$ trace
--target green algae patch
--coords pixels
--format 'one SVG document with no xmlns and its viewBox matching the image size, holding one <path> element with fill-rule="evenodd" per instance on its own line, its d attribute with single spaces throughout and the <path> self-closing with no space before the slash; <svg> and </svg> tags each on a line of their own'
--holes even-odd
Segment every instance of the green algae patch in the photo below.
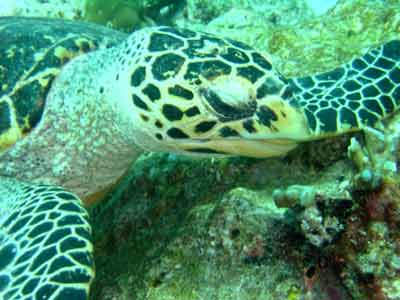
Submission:
<svg viewBox="0 0 400 300">
<path fill-rule="evenodd" d="M 139 28 L 146 26 L 166 24 L 171 24 L 174 17 L 183 7 L 184 1 L 164 0 L 120 0 L 114 1 L 92 0 L 86 0 L 84 10 L 83 20 L 96 23 L 127 32 L 131 32 Z"/>
<path fill-rule="evenodd" d="M 143 21 L 143 7 L 141 1 L 111 1 L 91 0 L 87 0 L 85 6 L 85 10 L 84 19 L 88 21 L 104 25 L 107 25 L 113 28 L 122 30 L 127 31 L 131 31 L 139 26 Z"/>
<path fill-rule="evenodd" d="M 326 15 L 297 24 L 297 26 L 277 28 L 271 36 L 265 50 L 279 59 L 280 68 L 287 76 L 297 76 L 313 74 L 331 69 L 338 65 L 345 63 L 353 57 L 362 55 L 368 47 L 377 46 L 389 40 L 400 36 L 400 12 L 398 3 L 375 1 L 371 5 L 364 0 L 345 1 L 338 2 L 334 9 L 329 11 Z"/>
</svg>

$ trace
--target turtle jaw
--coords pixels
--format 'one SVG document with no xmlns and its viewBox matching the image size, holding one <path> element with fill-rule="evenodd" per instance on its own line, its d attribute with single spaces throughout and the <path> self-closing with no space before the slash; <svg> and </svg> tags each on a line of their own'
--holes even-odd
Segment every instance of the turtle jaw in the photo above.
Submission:
<svg viewBox="0 0 400 300">
<path fill-rule="evenodd" d="M 237 156 L 241 156 L 257 158 L 263 158 L 283 156 L 293 149 L 299 144 L 296 141 L 287 139 L 245 139 L 242 138 L 238 139 L 225 139 L 203 140 L 195 140 L 181 141 L 175 145 L 177 152 L 183 152 L 187 154 L 197 155 Z"/>
</svg>

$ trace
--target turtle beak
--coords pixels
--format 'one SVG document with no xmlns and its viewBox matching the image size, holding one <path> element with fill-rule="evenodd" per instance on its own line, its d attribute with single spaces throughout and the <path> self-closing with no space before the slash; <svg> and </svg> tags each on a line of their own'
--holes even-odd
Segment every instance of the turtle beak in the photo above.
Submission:
<svg viewBox="0 0 400 300">
<path fill-rule="evenodd" d="M 263 158 L 281 156 L 286 154 L 297 146 L 296 142 L 292 140 L 264 139 L 219 139 L 217 140 L 202 141 L 199 143 L 193 142 L 183 143 L 182 148 L 191 153 L 216 154 L 246 156 L 246 157 Z"/>
</svg>

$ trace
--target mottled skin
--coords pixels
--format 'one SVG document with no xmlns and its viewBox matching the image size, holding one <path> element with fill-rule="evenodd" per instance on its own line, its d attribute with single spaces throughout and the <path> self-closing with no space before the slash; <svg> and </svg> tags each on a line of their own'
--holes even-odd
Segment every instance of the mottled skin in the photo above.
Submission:
<svg viewBox="0 0 400 300">
<path fill-rule="evenodd" d="M 119 33 L 92 25 L 54 20 L 6 18 L 0 20 L 0 34 L 10 39 L 9 44 L 0 49 L 0 75 L 5 79 L 0 96 L 0 202 L 3 212 L 0 216 L 0 263 L 0 297 L 11 299 L 28 299 L 32 295 L 54 299 L 86 299 L 93 274 L 91 255 L 90 227 L 86 225 L 86 214 L 79 199 L 72 194 L 55 187 L 42 187 L 42 183 L 61 187 L 77 195 L 89 206 L 98 193 L 112 186 L 143 151 L 165 151 L 201 155 L 237 155 L 264 157 L 284 155 L 301 142 L 373 126 L 397 109 L 400 98 L 400 41 L 392 41 L 333 71 L 318 75 L 287 80 L 274 69 L 269 60 L 247 45 L 211 35 L 167 27 L 148 28 L 135 32 L 126 39 Z M 66 26 L 68 31 L 65 45 L 62 30 Z M 7 55 L 11 55 L 16 63 L 13 69 Z M 33 271 L 36 281 L 28 280 Z M 35 45 L 41 38 L 49 41 Z M 22 35 L 9 37 L 16 31 Z M 66 64 L 67 58 L 77 56 Z M 34 30 L 26 30 L 30 24 Z"/>
</svg>

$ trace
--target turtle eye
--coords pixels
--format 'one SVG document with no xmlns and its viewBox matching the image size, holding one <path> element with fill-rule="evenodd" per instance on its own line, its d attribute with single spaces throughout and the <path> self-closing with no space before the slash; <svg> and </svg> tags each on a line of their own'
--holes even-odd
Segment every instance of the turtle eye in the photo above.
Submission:
<svg viewBox="0 0 400 300">
<path fill-rule="evenodd" d="M 235 95 L 226 94 L 222 94 L 219 90 L 219 93 L 211 88 L 202 88 L 199 92 L 201 97 L 205 101 L 207 106 L 214 112 L 220 121 L 225 122 L 243 119 L 253 116 L 257 108 L 257 104 L 255 100 L 246 99 L 248 101 L 242 101 L 235 99 Z"/>
</svg>

